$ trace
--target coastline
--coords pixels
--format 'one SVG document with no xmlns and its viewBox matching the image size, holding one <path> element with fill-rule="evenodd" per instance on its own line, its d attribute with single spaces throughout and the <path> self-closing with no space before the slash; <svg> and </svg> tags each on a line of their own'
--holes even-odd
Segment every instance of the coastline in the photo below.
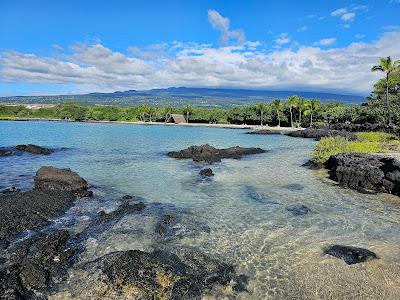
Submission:
<svg viewBox="0 0 400 300">
<path fill-rule="evenodd" d="M 249 125 L 243 124 L 239 125 L 235 124 L 220 124 L 198 123 L 180 123 L 180 124 L 161 122 L 144 122 L 140 121 L 136 122 L 124 121 L 108 121 L 104 120 L 98 121 L 94 120 L 82 121 L 78 121 L 63 119 L 56 119 L 34 118 L 24 118 L 2 119 L 0 117 L 0 121 L 38 121 L 61 122 L 66 122 L 89 123 L 94 123 L 117 124 L 145 125 L 171 126 L 196 127 L 210 127 L 214 128 L 237 129 L 262 130 L 266 130 L 285 133 L 302 130 L 304 128 L 281 127 L 273 126 Z"/>
</svg>

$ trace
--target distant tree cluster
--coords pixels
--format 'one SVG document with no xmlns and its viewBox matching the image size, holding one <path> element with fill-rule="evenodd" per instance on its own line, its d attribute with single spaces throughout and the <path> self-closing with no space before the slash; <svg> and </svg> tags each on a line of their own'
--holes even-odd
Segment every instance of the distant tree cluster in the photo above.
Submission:
<svg viewBox="0 0 400 300">
<path fill-rule="evenodd" d="M 303 127 L 321 123 L 329 124 L 349 122 L 358 124 L 367 123 L 391 123 L 400 126 L 400 61 L 393 62 L 389 57 L 381 59 L 380 64 L 373 67 L 371 71 L 381 71 L 385 73 L 385 77 L 380 80 L 374 85 L 374 89 L 366 104 L 354 105 L 346 105 L 342 103 L 334 102 L 323 103 L 317 99 L 306 99 L 295 95 L 282 99 L 276 99 L 271 102 L 263 102 L 251 105 L 239 106 L 233 106 L 229 108 L 201 108 L 188 105 L 181 107 L 166 106 L 162 107 L 154 107 L 146 105 L 121 107 L 117 106 L 85 106 L 72 102 L 61 104 L 51 107 L 36 109 L 29 109 L 24 106 L 12 106 L 0 105 L 0 118 L 32 118 L 61 119 L 79 121 L 92 121 L 164 122 L 168 120 L 172 114 L 182 114 L 189 122 L 198 123 L 224 123 L 237 124 Z"/>
</svg>

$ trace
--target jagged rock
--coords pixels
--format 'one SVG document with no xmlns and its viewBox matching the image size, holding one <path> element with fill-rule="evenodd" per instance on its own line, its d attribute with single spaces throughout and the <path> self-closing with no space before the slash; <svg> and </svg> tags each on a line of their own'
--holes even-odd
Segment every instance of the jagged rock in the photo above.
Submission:
<svg viewBox="0 0 400 300">
<path fill-rule="evenodd" d="M 200 170 L 199 175 L 208 177 L 213 176 L 214 176 L 214 174 L 211 168 L 208 168 Z"/>
<path fill-rule="evenodd" d="M 43 190 L 32 190 L 30 191 L 0 195 L 0 239 L 4 239 L 9 238 L 22 232 L 25 230 L 32 229 L 48 222 L 48 220 L 58 215 L 69 207 L 73 202 L 75 198 L 73 194 L 59 191 Z"/>
<path fill-rule="evenodd" d="M 167 155 L 174 158 L 179 159 L 193 159 L 193 161 L 210 163 L 219 162 L 225 158 L 239 159 L 243 156 L 246 155 L 262 153 L 266 152 L 265 150 L 258 148 L 245 148 L 237 146 L 224 149 L 218 149 L 207 144 L 206 145 L 196 146 L 192 146 L 186 149 L 179 151 L 173 151 L 168 153 Z"/>
<path fill-rule="evenodd" d="M 137 299 L 200 299 L 204 292 L 209 290 L 216 285 L 220 285 L 227 286 L 231 281 L 235 281 L 236 277 L 234 267 L 217 261 L 197 252 L 181 249 L 175 253 L 163 251 L 157 251 L 150 253 L 137 250 L 110 253 L 85 266 L 85 270 L 100 270 L 103 275 L 105 283 L 109 286 L 112 292 L 119 292 L 121 296 L 128 296 L 133 290 Z M 242 290 L 246 286 L 237 286 Z M 107 293 L 103 296 L 107 298 Z M 241 283 L 245 284 L 243 279 Z"/>
<path fill-rule="evenodd" d="M 326 163 L 325 161 L 325 166 L 329 171 L 329 175 L 331 179 L 337 181 L 340 185 L 362 191 L 382 192 L 391 193 L 400 196 L 400 161 L 394 158 L 380 155 L 357 153 L 342 153 L 330 157 Z"/>
<path fill-rule="evenodd" d="M 376 124 L 366 123 L 361 124 L 343 123 L 338 123 L 334 124 L 331 124 L 327 127 L 318 127 L 321 128 L 328 128 L 333 130 L 337 130 L 351 132 L 381 132 L 394 133 L 398 135 L 400 134 L 400 129 L 398 126 L 394 125 L 389 125 L 381 123 Z"/>
<path fill-rule="evenodd" d="M 0 272 L 0 295 L 8 295 L 3 299 L 45 299 L 34 292 L 46 292 L 51 285 L 65 274 L 67 268 L 71 263 L 70 259 L 77 253 L 78 248 L 68 248 L 68 242 L 71 238 L 67 230 L 60 230 L 47 235 L 42 233 L 27 239 L 17 244 L 13 250 L 8 266 Z"/>
<path fill-rule="evenodd" d="M 349 246 L 337 245 L 332 245 L 324 249 L 324 253 L 335 257 L 344 260 L 348 265 L 360 263 L 379 258 L 375 253 L 371 251 L 366 249 Z"/>
<path fill-rule="evenodd" d="M 17 150 L 22 151 L 28 152 L 34 154 L 39 154 L 46 155 L 50 154 L 54 152 L 54 150 L 47 148 L 39 146 L 32 144 L 27 144 L 25 145 L 17 145 L 16 148 Z"/>
<path fill-rule="evenodd" d="M 69 169 L 61 169 L 53 167 L 44 166 L 38 170 L 34 179 L 36 189 L 49 190 L 53 190 L 71 192 L 77 194 L 87 194 L 87 190 L 89 186 L 86 180 L 81 177 L 76 173 Z"/>
<path fill-rule="evenodd" d="M 340 136 L 345 138 L 348 140 L 356 140 L 357 136 L 353 133 L 344 131 L 333 130 L 327 129 L 323 129 L 311 128 L 311 127 L 304 130 L 303 130 L 294 131 L 287 133 L 287 135 L 292 137 L 307 138 L 314 138 L 315 140 L 319 140 L 323 137 Z"/>
<path fill-rule="evenodd" d="M 304 189 L 304 185 L 296 183 L 292 183 L 294 184 L 289 184 L 285 186 L 288 189 L 293 191 L 297 191 L 302 190 Z"/>
</svg>

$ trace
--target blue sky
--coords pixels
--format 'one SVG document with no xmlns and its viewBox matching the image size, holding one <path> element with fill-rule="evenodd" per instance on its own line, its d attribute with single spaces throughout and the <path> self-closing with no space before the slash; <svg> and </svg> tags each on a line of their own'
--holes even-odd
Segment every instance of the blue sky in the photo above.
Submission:
<svg viewBox="0 0 400 300">
<path fill-rule="evenodd" d="M 390 55 L 400 59 L 400 0 L 362 1 L 143 1 L 14 1 L 0 0 L 0 95 L 75 93 L 95 91 L 109 91 L 129 89 L 143 89 L 176 86 L 206 86 L 261 89 L 296 89 L 368 94 L 372 83 L 379 75 L 370 73 L 369 69 L 380 56 Z"/>
</svg>

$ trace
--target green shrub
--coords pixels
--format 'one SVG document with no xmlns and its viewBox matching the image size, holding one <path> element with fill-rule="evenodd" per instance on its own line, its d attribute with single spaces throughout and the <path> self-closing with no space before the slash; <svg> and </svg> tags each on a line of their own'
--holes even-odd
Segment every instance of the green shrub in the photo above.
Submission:
<svg viewBox="0 0 400 300">
<path fill-rule="evenodd" d="M 365 142 L 367 141 L 372 142 L 388 142 L 392 141 L 397 140 L 397 137 L 395 135 L 387 133 L 379 132 L 358 132 L 359 133 L 356 133 L 358 141 Z"/>
<path fill-rule="evenodd" d="M 347 139 L 338 136 L 322 138 L 315 147 L 310 158 L 316 162 L 323 163 L 328 160 L 330 156 L 340 153 L 348 153 L 352 152 L 365 153 L 372 153 L 391 152 L 390 147 L 398 145 L 399 142 L 395 136 L 385 133 L 368 132 L 364 133 L 357 133 L 359 141 L 348 141 Z"/>
</svg>

